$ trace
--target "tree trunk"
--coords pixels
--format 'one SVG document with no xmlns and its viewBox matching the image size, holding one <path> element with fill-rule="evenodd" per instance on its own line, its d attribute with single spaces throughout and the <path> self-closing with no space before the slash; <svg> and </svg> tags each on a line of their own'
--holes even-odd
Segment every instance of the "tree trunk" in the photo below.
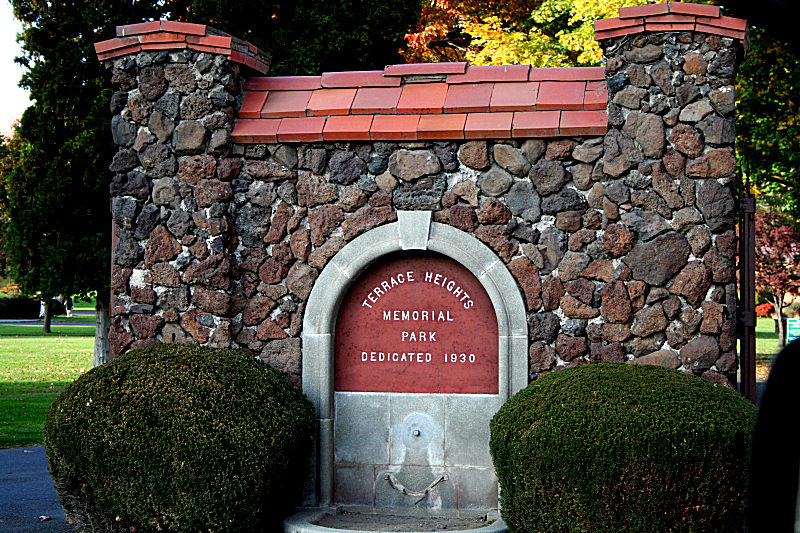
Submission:
<svg viewBox="0 0 800 533">
<path fill-rule="evenodd" d="M 778 331 L 778 347 L 783 348 L 786 343 L 786 333 L 784 325 L 784 319 L 782 310 L 784 297 L 784 294 L 780 292 L 776 292 L 776 301 L 774 302 Z"/>
<path fill-rule="evenodd" d="M 46 298 L 43 297 L 44 307 L 43 330 L 43 334 L 51 334 L 52 305 L 52 299 L 48 297 Z"/>
<path fill-rule="evenodd" d="M 106 291 L 98 291 L 96 301 L 96 328 L 94 344 L 94 353 L 93 366 L 97 367 L 109 361 L 109 346 L 108 335 L 110 323 L 108 297 L 104 295 Z"/>
</svg>

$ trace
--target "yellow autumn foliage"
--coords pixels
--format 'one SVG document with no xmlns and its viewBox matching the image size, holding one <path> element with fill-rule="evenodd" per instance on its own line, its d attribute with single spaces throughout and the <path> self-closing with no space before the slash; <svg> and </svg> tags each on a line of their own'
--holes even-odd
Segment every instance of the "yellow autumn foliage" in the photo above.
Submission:
<svg viewBox="0 0 800 533">
<path fill-rule="evenodd" d="M 618 9 L 622 7 L 656 2 L 645 0 L 544 0 L 531 14 L 532 27 L 528 32 L 517 31 L 503 24 L 498 17 L 490 16 L 478 21 L 461 19 L 460 24 L 472 39 L 466 57 L 473 65 L 508 64 L 514 63 L 523 64 L 528 63 L 536 67 L 575 66 L 599 65 L 603 57 L 602 51 L 594 38 L 594 20 L 618 16 Z M 553 32 L 559 25 L 563 26 Z M 568 22 L 564 25 L 565 17 Z"/>
</svg>

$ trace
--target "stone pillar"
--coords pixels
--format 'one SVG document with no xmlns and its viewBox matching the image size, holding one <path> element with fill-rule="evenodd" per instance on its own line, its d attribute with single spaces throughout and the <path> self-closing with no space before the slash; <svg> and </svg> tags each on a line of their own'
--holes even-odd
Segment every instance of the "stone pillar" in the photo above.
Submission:
<svg viewBox="0 0 800 533">
<path fill-rule="evenodd" d="M 229 348 L 234 326 L 230 319 L 244 307 L 244 297 L 233 281 L 234 265 L 229 254 L 237 245 L 233 227 L 233 189 L 230 182 L 238 175 L 242 159 L 230 157 L 232 150 L 231 134 L 243 89 L 242 64 L 266 73 L 268 61 L 252 46 L 200 25 L 158 21 L 119 27 L 118 38 L 96 44 L 98 55 L 110 71 L 116 90 L 111 99 L 113 140 L 119 148 L 109 168 L 114 174 L 110 188 L 116 245 L 113 252 L 110 346 L 112 358 L 131 348 L 153 343 L 160 337 L 165 342 L 193 342 Z"/>
<path fill-rule="evenodd" d="M 638 242 L 624 259 L 635 281 L 628 283 L 628 294 L 634 284 L 639 286 L 630 297 L 636 310 L 630 332 L 638 337 L 630 347 L 633 353 L 665 343 L 679 352 L 680 363 L 687 369 L 715 381 L 736 380 L 737 362 L 735 352 L 736 280 L 734 105 L 735 72 L 744 52 L 744 21 L 719 16 L 719 7 L 687 4 L 662 4 L 620 9 L 620 18 L 598 21 L 597 34 L 607 58 L 606 74 L 609 93 L 609 131 L 604 140 L 603 172 L 611 178 L 602 184 L 604 217 L 610 222 L 606 234 L 618 223 L 638 233 Z M 605 288 L 602 305 L 610 310 L 628 295 Z M 670 355 L 659 351 L 637 360 L 655 362 Z M 712 18 L 717 26 L 700 23 Z M 642 31 L 646 29 L 683 30 L 677 31 Z"/>
</svg>

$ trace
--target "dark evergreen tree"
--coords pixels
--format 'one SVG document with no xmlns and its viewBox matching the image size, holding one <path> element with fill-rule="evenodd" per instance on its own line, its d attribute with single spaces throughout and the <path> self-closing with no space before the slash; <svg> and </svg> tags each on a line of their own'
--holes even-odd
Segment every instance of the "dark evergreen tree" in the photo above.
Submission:
<svg viewBox="0 0 800 533">
<path fill-rule="evenodd" d="M 95 363 L 104 362 L 107 342 L 110 257 L 109 164 L 115 151 L 111 138 L 109 101 L 113 91 L 108 73 L 97 61 L 92 43 L 115 37 L 115 26 L 162 18 L 208 24 L 270 51 L 275 58 L 273 73 L 316 74 L 329 70 L 382 68 L 385 63 L 402 61 L 399 53 L 404 34 L 418 16 L 418 5 L 398 0 L 337 1 L 231 2 L 216 0 L 168 0 L 156 3 L 137 0 L 88 0 L 80 3 L 62 0 L 11 0 L 15 15 L 23 24 L 21 39 L 23 56 L 17 60 L 28 69 L 19 84 L 29 90 L 34 103 L 23 115 L 13 143 L 5 143 L 7 153 L 1 170 L 6 197 L 5 210 L 8 221 L 6 243 L 12 274 L 27 293 L 40 292 L 46 303 L 55 295 L 97 293 L 98 321 Z M 48 306 L 43 330 L 50 332 L 50 310 Z"/>
</svg>

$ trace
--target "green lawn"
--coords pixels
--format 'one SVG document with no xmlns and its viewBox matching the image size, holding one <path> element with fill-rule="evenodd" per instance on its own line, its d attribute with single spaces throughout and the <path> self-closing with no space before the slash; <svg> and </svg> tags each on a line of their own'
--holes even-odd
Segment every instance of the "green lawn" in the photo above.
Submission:
<svg viewBox="0 0 800 533">
<path fill-rule="evenodd" d="M 43 424 L 49 406 L 66 385 L 91 367 L 92 359 L 94 327 L 68 326 L 54 326 L 52 335 L 42 336 L 40 325 L 30 326 L 0 325 L 0 447 L 21 446 L 32 444 L 41 444 Z"/>
<path fill-rule="evenodd" d="M 757 318 L 756 331 L 756 355 L 757 359 L 770 359 L 775 357 L 779 351 L 778 344 L 778 338 L 775 332 L 775 320 L 771 318 Z"/>
<path fill-rule="evenodd" d="M 43 423 L 49 406 L 64 387 L 82 373 L 91 368 L 94 326 L 67 326 L 54 323 L 52 335 L 44 336 L 41 332 L 41 325 L 0 325 L 0 447 L 20 446 L 41 443 Z M 758 365 L 769 365 L 778 352 L 777 337 L 774 331 L 774 320 L 760 317 L 756 325 Z"/>
</svg>

